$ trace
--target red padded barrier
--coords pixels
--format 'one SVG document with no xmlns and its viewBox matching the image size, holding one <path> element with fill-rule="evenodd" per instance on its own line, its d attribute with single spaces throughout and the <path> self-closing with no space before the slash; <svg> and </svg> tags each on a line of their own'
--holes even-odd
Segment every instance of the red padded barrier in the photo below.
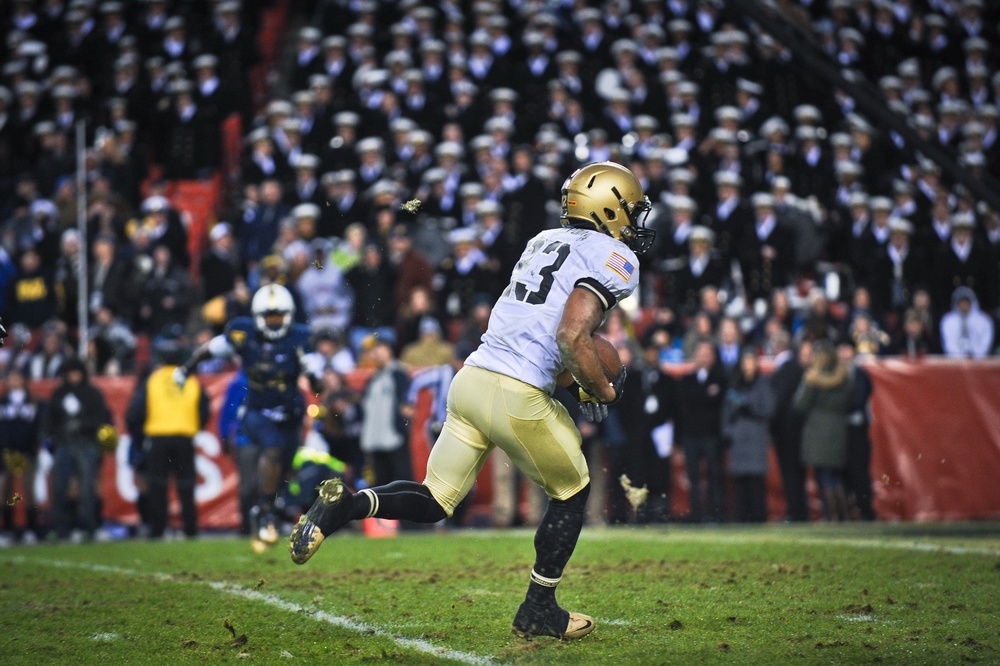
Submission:
<svg viewBox="0 0 1000 666">
<path fill-rule="evenodd" d="M 938 521 L 1000 518 L 1000 412 L 996 398 L 1000 393 L 1000 360 L 972 362 L 933 359 L 916 362 L 883 359 L 867 365 L 874 381 L 872 438 L 873 442 L 872 472 L 878 517 L 888 520 Z M 202 527 L 237 528 L 236 471 L 231 459 L 213 448 L 214 435 L 208 434 L 199 450 L 199 516 Z M 101 483 L 106 518 L 133 524 L 137 519 L 133 504 L 122 494 L 128 488 L 129 474 L 123 454 L 124 441 L 116 455 L 106 455 Z M 124 432 L 123 416 L 134 386 L 134 377 L 97 377 L 93 382 L 104 392 L 120 430 Z M 416 478 L 422 478 L 430 445 L 423 433 L 430 402 L 422 398 L 412 424 L 411 444 Z M 209 433 L 215 433 L 215 418 L 231 373 L 201 376 L 214 404 Z M 686 508 L 686 480 L 680 455 L 674 457 L 674 511 L 681 514 Z M 773 458 L 768 482 L 771 519 L 783 515 L 779 474 Z M 490 477 L 486 467 L 476 493 L 474 513 L 489 515 Z M 369 371 L 357 371 L 347 379 L 354 388 L 361 388 Z M 40 394 L 47 397 L 56 383 L 49 379 L 33 385 Z"/>
</svg>

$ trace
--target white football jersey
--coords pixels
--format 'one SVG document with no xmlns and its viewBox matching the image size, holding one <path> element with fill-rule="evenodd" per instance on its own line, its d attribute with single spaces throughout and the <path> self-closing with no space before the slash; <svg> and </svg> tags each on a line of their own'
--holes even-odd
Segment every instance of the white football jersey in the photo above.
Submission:
<svg viewBox="0 0 1000 666">
<path fill-rule="evenodd" d="M 513 271 L 511 281 L 494 307 L 480 347 L 466 359 L 466 364 L 482 368 L 518 379 L 551 394 L 555 386 L 555 377 L 565 369 L 556 340 L 556 334 L 569 294 L 578 286 L 589 289 L 600 299 L 606 312 L 632 293 L 638 284 L 639 266 L 637 256 L 623 243 L 597 231 L 564 227 L 542 232 L 530 241 Z"/>
</svg>

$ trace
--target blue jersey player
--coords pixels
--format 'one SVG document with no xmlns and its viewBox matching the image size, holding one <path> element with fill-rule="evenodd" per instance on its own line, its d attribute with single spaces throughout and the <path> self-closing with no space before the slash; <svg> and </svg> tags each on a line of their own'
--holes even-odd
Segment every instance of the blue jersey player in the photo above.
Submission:
<svg viewBox="0 0 1000 666">
<path fill-rule="evenodd" d="M 258 504 L 251 509 L 251 533 L 262 542 L 273 545 L 279 538 L 278 526 L 274 504 L 280 484 L 288 471 L 300 441 L 305 402 L 298 385 L 299 375 L 305 372 L 303 357 L 311 351 L 310 330 L 306 325 L 293 323 L 295 307 L 291 293 L 282 285 L 270 284 L 262 287 L 255 293 L 251 305 L 252 317 L 237 317 L 228 323 L 223 333 L 199 348 L 186 363 L 175 371 L 174 380 L 181 385 L 199 361 L 212 356 L 240 356 L 248 382 L 248 391 L 240 410 L 242 430 L 259 453 L 257 472 L 261 491 Z"/>
</svg>

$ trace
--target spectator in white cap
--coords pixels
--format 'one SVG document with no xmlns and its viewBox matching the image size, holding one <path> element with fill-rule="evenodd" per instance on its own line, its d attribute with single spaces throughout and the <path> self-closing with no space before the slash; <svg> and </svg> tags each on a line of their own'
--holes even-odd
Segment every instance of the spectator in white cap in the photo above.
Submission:
<svg viewBox="0 0 1000 666">
<path fill-rule="evenodd" d="M 741 189 L 744 184 L 743 179 L 739 174 L 729 171 L 718 171 L 712 176 L 715 186 L 716 202 L 711 225 L 716 234 L 716 247 L 724 260 L 728 260 L 738 245 L 740 237 L 753 224 L 753 212 L 741 195 Z"/>
<path fill-rule="evenodd" d="M 191 44 L 189 40 L 184 19 L 180 16 L 171 16 L 164 24 L 164 34 L 159 53 L 164 59 L 166 64 L 173 62 L 185 64 L 189 62 L 193 56 Z"/>
<path fill-rule="evenodd" d="M 377 137 L 366 137 L 358 142 L 357 151 L 360 161 L 358 168 L 359 187 L 363 189 L 373 184 L 382 178 L 385 170 L 384 141 Z"/>
<path fill-rule="evenodd" d="M 285 170 L 282 163 L 275 159 L 273 142 L 266 127 L 259 127 L 250 132 L 245 140 L 247 151 L 242 163 L 241 173 L 244 183 L 258 185 L 266 179 L 271 178 L 283 179 L 285 175 Z"/>
<path fill-rule="evenodd" d="M 279 155 L 283 162 L 285 170 L 290 173 L 294 172 L 298 160 L 304 152 L 302 141 L 302 121 L 298 118 L 291 115 L 291 106 L 289 103 L 289 115 L 283 117 L 281 121 L 272 131 Z"/>
<path fill-rule="evenodd" d="M 874 259 L 874 263 L 868 285 L 873 313 L 879 321 L 886 322 L 889 330 L 893 333 L 902 322 L 902 315 L 909 306 L 914 292 L 919 288 L 926 287 L 926 269 L 927 261 L 920 249 L 911 242 L 914 229 L 912 223 L 903 218 L 893 217 L 889 221 L 890 240 Z"/>
<path fill-rule="evenodd" d="M 315 155 L 306 153 L 298 156 L 293 165 L 295 173 L 293 187 L 289 189 L 289 205 L 294 206 L 305 203 L 318 205 L 326 201 L 317 177 L 317 170 L 320 164 L 319 158 Z"/>
<path fill-rule="evenodd" d="M 294 107 L 295 119 L 299 121 L 299 127 L 301 138 L 301 144 L 305 152 L 315 154 L 321 149 L 323 144 L 329 137 L 329 133 L 317 134 L 317 122 L 321 131 L 327 130 L 326 120 L 317 118 L 316 111 L 316 99 L 311 89 L 296 92 L 290 97 Z"/>
<path fill-rule="evenodd" d="M 520 245 L 518 235 L 511 233 L 511 229 L 504 224 L 504 206 L 496 201 L 487 199 L 478 203 L 476 207 L 478 242 L 490 261 L 494 263 L 494 270 L 498 276 L 509 275 L 513 270 L 523 249 Z"/>
<path fill-rule="evenodd" d="M 452 245 L 452 254 L 444 259 L 438 268 L 438 272 L 435 283 L 440 285 L 439 293 L 439 305 L 442 309 L 442 320 L 447 322 L 465 317 L 471 310 L 478 297 L 498 295 L 498 276 L 489 263 L 486 256 L 479 247 L 477 231 L 473 228 L 458 228 L 449 233 L 449 240 Z"/>
<path fill-rule="evenodd" d="M 320 47 L 321 33 L 316 27 L 307 26 L 300 29 L 297 38 L 290 82 L 292 90 L 302 90 L 307 88 L 310 75 L 322 72 L 323 66 Z"/>
<path fill-rule="evenodd" d="M 308 202 L 306 203 L 301 203 L 292 208 L 292 216 L 295 222 L 297 234 L 298 238 L 310 243 L 317 237 L 317 233 L 320 214 L 320 207 L 313 203 Z"/>
<path fill-rule="evenodd" d="M 740 77 L 736 84 L 736 105 L 740 112 L 740 118 L 743 126 L 749 130 L 755 131 L 760 127 L 764 120 L 770 116 L 770 110 L 763 105 L 762 100 L 764 93 L 764 85 Z"/>
<path fill-rule="evenodd" d="M 775 213 L 773 196 L 767 193 L 759 192 L 753 195 L 751 201 L 754 211 L 755 222 L 742 236 L 736 250 L 741 269 L 748 302 L 753 302 L 759 299 L 769 300 L 772 289 L 786 287 L 789 283 L 795 262 L 794 251 L 794 241 L 789 230 L 778 225 Z"/>
<path fill-rule="evenodd" d="M 694 199 L 686 195 L 666 195 L 666 201 L 669 211 L 671 226 L 669 234 L 658 234 L 656 255 L 669 261 L 686 255 L 688 248 L 688 239 L 694 226 L 694 220 L 697 213 L 697 205 Z"/>
<path fill-rule="evenodd" d="M 702 293 L 707 286 L 718 290 L 728 282 L 728 266 L 713 248 L 715 234 L 708 227 L 696 225 L 691 230 L 688 240 L 688 253 L 684 261 L 677 262 L 676 270 L 667 272 L 664 277 L 666 304 L 678 313 L 693 314 L 701 305 Z"/>
<path fill-rule="evenodd" d="M 996 262 L 985 242 L 974 235 L 976 221 L 973 213 L 959 212 L 951 216 L 951 235 L 948 243 L 939 247 L 933 261 L 933 270 L 931 290 L 933 302 L 941 314 L 951 302 L 951 294 L 957 286 L 965 286 L 971 289 L 978 299 L 978 303 L 984 312 L 993 313 L 997 305 L 998 281 Z"/>
<path fill-rule="evenodd" d="M 356 169 L 360 162 L 357 150 L 358 139 L 358 130 L 361 120 L 359 114 L 353 111 L 341 111 L 333 115 L 333 122 L 335 134 L 329 141 L 324 151 L 323 162 L 325 167 L 331 170 L 350 169 Z"/>
<path fill-rule="evenodd" d="M 240 275 L 239 256 L 236 250 L 232 227 L 226 222 L 217 222 L 209 232 L 209 248 L 201 258 L 199 264 L 199 276 L 203 297 L 206 302 L 230 292 L 235 285 L 237 279 Z"/>
</svg>

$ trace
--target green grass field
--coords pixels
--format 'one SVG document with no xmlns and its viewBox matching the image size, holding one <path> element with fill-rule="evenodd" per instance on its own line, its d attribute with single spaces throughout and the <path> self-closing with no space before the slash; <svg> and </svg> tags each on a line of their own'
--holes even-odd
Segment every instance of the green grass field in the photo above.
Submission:
<svg viewBox="0 0 1000 666">
<path fill-rule="evenodd" d="M 510 633 L 510 621 L 524 591 L 533 554 L 531 531 L 467 531 L 442 535 L 422 533 L 377 540 L 349 534 L 332 538 L 304 567 L 291 564 L 283 543 L 262 555 L 252 553 L 247 541 L 232 539 L 22 547 L 0 550 L 0 664 L 173 664 L 230 662 L 356 664 L 778 664 L 915 664 L 1000 663 L 1000 526 L 994 524 L 735 527 L 587 528 L 560 587 L 559 599 L 565 607 L 594 615 L 598 629 L 584 640 L 568 643 L 546 638 L 526 642 Z"/>
</svg>

